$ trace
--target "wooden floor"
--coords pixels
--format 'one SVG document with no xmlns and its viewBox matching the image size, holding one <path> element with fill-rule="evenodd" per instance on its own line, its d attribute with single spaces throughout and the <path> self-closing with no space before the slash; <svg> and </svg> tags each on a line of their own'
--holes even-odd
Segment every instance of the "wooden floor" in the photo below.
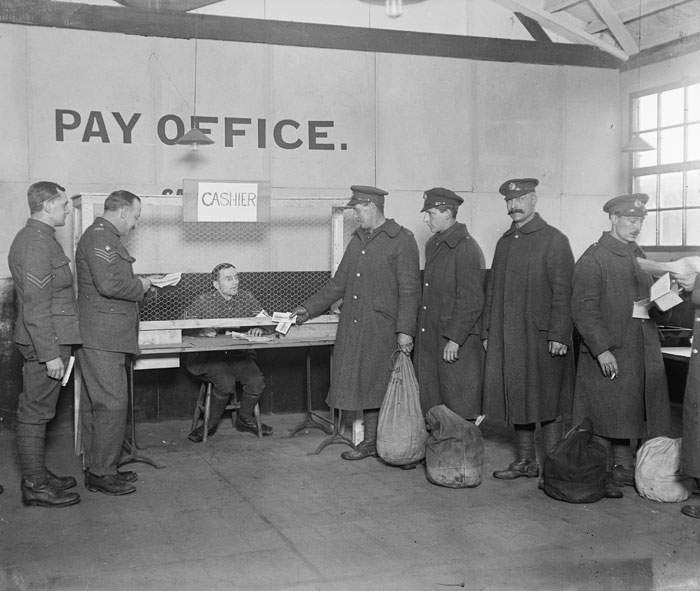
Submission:
<svg viewBox="0 0 700 591">
<path fill-rule="evenodd" d="M 261 440 L 233 430 L 227 421 L 206 445 L 187 441 L 188 421 L 138 425 L 143 451 L 167 466 L 160 471 L 138 463 L 130 467 L 139 471 L 138 492 L 125 497 L 110 497 L 78 487 L 83 502 L 65 509 L 26 508 L 21 505 L 12 431 L 0 429 L 0 458 L 3 468 L 0 480 L 7 490 L 0 497 L 0 590 L 30 589 L 71 590 L 228 590 L 413 591 L 463 589 L 484 590 L 533 590 L 700 589 L 700 522 L 680 515 L 680 505 L 655 503 L 641 498 L 629 487 L 623 499 L 574 506 L 553 500 L 537 489 L 536 478 L 506 482 L 493 479 L 490 472 L 507 464 L 512 455 L 508 432 L 485 425 L 486 455 L 483 483 L 478 488 L 454 490 L 431 485 L 422 469 L 403 471 L 370 459 L 352 463 L 338 459 L 342 446 L 331 446 L 319 455 L 308 455 L 324 436 L 319 430 L 285 437 L 301 415 L 278 415 L 264 417 L 275 429 L 275 436 Z M 79 475 L 80 463 L 71 453 L 71 433 L 67 429 L 51 431 L 48 466 L 58 473 Z"/>
</svg>

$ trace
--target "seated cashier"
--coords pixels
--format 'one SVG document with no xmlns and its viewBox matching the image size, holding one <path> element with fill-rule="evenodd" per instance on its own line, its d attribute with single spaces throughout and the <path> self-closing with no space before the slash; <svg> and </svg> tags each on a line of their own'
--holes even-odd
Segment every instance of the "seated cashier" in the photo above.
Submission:
<svg viewBox="0 0 700 591">
<path fill-rule="evenodd" d="M 186 354 L 185 367 L 192 375 L 212 383 L 213 387 L 212 391 L 208 437 L 214 435 L 229 399 L 234 392 L 237 380 L 242 384 L 243 392 L 235 425 L 238 431 L 257 434 L 256 422 L 253 416 L 254 409 L 265 388 L 264 377 L 255 360 L 255 351 L 214 351 Z M 239 279 L 235 266 L 229 263 L 220 263 L 213 268 L 211 275 L 213 289 L 198 296 L 195 300 L 185 311 L 183 317 L 187 319 L 206 318 L 235 318 L 254 317 L 263 309 L 253 294 L 244 290 L 239 290 Z M 194 442 L 201 442 L 203 438 L 203 425 L 198 425 L 187 437 Z M 217 333 L 215 328 L 204 328 L 199 331 L 199 336 L 214 337 Z M 250 336 L 262 336 L 265 331 L 258 326 L 247 331 Z M 262 423 L 261 428 L 262 435 L 268 436 L 272 434 L 272 428 Z"/>
</svg>

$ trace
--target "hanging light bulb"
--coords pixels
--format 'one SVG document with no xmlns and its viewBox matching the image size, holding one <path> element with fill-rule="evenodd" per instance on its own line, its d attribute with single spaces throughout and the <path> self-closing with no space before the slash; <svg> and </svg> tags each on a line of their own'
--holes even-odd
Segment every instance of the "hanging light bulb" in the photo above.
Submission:
<svg viewBox="0 0 700 591">
<path fill-rule="evenodd" d="M 387 16 L 391 18 L 397 18 L 403 14 L 402 0 L 385 0 L 385 11 Z"/>
<path fill-rule="evenodd" d="M 189 145 L 192 150 L 197 150 L 198 146 L 209 145 L 216 142 L 206 135 L 193 124 L 193 127 L 183 135 L 175 140 L 178 145 Z M 193 116 L 196 116 L 197 108 L 197 69 L 198 51 L 197 40 L 195 37 L 194 44 L 194 89 L 193 112 Z"/>
</svg>

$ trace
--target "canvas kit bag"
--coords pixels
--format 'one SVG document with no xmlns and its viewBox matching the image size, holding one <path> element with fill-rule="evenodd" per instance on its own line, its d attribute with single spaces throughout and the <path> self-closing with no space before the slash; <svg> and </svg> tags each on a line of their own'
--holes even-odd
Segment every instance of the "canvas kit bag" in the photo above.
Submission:
<svg viewBox="0 0 700 591">
<path fill-rule="evenodd" d="M 429 481 L 438 485 L 453 488 L 475 487 L 481 484 L 484 453 L 484 444 L 480 429 L 473 423 L 461 417 L 444 405 L 438 405 L 431 408 L 426 415 L 426 423 L 430 433 L 426 445 L 426 474 Z"/>
<path fill-rule="evenodd" d="M 418 383 L 412 363 L 408 355 L 398 351 L 394 353 L 395 361 L 387 390 L 379 414 L 376 445 L 379 458 L 392 465 L 404 465 L 419 462 L 425 456 L 425 442 L 428 437 L 420 404 Z"/>
<path fill-rule="evenodd" d="M 603 445 L 593 439 L 591 422 L 586 419 L 583 423 L 571 429 L 566 435 L 554 448 L 545 459 L 543 470 L 543 488 L 546 494 L 555 499 L 571 503 L 591 503 L 599 500 L 605 496 L 605 488 L 607 480 L 607 451 Z"/>
</svg>

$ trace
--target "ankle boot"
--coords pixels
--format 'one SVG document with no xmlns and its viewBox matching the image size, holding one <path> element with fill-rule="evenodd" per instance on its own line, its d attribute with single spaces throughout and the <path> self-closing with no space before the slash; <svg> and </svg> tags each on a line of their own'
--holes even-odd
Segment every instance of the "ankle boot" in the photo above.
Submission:
<svg viewBox="0 0 700 591">
<path fill-rule="evenodd" d="M 635 486 L 635 476 L 634 463 L 630 446 L 628 440 L 615 439 L 611 441 L 612 455 L 612 479 L 613 483 L 619 486 L 625 485 L 628 486 Z"/>
<path fill-rule="evenodd" d="M 77 480 L 72 476 L 57 476 L 47 468 L 45 469 L 46 479 L 49 485 L 56 489 L 61 490 L 67 490 L 76 486 L 77 486 Z"/>
<path fill-rule="evenodd" d="M 22 501 L 25 506 L 37 506 L 54 508 L 74 505 L 80 501 L 80 496 L 76 493 L 53 488 L 47 481 L 38 483 L 35 483 L 23 478 L 21 484 Z"/>
<path fill-rule="evenodd" d="M 511 480 L 521 477 L 535 478 L 539 476 L 539 468 L 535 458 L 534 435 L 534 430 L 528 425 L 520 426 L 516 424 L 516 451 L 517 459 L 506 468 L 502 470 L 497 470 L 493 472 L 493 477 L 498 479 Z"/>
<path fill-rule="evenodd" d="M 379 409 L 364 410 L 364 439 L 356 448 L 346 451 L 341 454 L 341 458 L 347 460 L 360 460 L 369 457 L 377 457 L 376 443 Z"/>
</svg>

